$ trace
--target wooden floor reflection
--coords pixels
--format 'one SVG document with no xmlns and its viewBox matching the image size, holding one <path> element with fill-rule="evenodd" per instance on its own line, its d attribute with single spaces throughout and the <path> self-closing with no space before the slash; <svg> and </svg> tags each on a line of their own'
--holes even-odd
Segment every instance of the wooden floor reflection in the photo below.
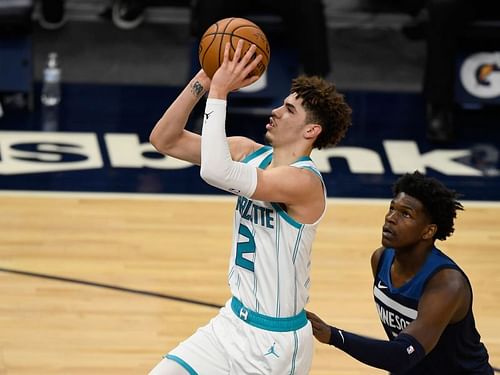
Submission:
<svg viewBox="0 0 500 375">
<path fill-rule="evenodd" d="M 222 198 L 109 196 L 49 194 L 44 195 L 4 193 L 0 197 L 1 216 L 0 221 L 0 374 L 16 375 L 35 374 L 144 374 L 159 361 L 162 355 L 216 314 L 217 310 L 202 303 L 221 305 L 229 298 L 226 276 L 231 235 L 234 200 Z M 331 200 L 327 214 L 319 229 L 313 252 L 311 299 L 308 308 L 339 327 L 379 338 L 384 337 L 371 296 L 370 254 L 380 243 L 381 226 L 388 202 Z M 484 342 L 489 350 L 492 364 L 500 367 L 500 327 L 498 315 L 500 308 L 500 204 L 463 202 L 467 211 L 459 213 L 455 235 L 449 240 L 438 245 L 456 260 L 468 274 L 474 286 L 476 320 Z M 364 366 L 341 352 L 316 343 L 312 375 L 386 374 L 381 371 Z"/>
</svg>

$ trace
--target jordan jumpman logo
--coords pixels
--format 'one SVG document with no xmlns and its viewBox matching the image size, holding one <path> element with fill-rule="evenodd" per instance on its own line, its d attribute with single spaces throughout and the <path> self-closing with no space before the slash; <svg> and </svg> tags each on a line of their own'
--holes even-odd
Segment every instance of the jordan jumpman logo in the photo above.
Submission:
<svg viewBox="0 0 500 375">
<path fill-rule="evenodd" d="M 271 354 L 279 358 L 279 355 L 276 353 L 275 348 L 275 343 L 273 343 L 273 345 L 269 348 L 267 353 L 264 354 L 264 356 L 270 355 Z"/>
</svg>

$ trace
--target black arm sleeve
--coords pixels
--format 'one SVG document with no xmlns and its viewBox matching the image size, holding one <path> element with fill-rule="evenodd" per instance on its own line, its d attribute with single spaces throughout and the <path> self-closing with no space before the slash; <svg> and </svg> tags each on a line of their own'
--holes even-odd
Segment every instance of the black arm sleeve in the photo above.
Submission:
<svg viewBox="0 0 500 375">
<path fill-rule="evenodd" d="M 330 344 L 345 352 L 354 358 L 370 366 L 397 373 L 406 371 L 422 360 L 425 356 L 425 351 L 421 344 L 412 336 L 407 334 L 401 333 L 393 341 L 387 341 L 369 338 L 358 335 L 335 328 L 331 326 L 331 333 Z"/>
</svg>

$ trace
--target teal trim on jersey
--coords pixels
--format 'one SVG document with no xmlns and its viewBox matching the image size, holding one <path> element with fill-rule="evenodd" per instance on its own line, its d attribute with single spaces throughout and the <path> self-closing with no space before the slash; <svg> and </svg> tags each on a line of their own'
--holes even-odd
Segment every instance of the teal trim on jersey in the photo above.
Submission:
<svg viewBox="0 0 500 375">
<path fill-rule="evenodd" d="M 289 223 L 289 224 L 298 229 L 302 228 L 304 224 L 298 222 L 290 216 L 287 213 L 278 203 L 271 202 L 271 204 L 278 214 Z M 324 184 L 321 173 L 316 169 L 311 166 L 306 165 L 302 166 L 296 166 L 299 168 L 307 169 L 311 171 L 317 175 L 321 180 L 324 187 Z M 264 159 L 259 168 L 265 168 L 270 162 L 272 158 L 272 154 Z M 298 159 L 299 160 L 293 164 L 300 162 L 305 161 L 310 161 L 312 160 L 308 157 L 305 156 Z M 264 166 L 263 165 L 268 160 L 268 164 Z"/>
<path fill-rule="evenodd" d="M 297 311 L 297 304 L 298 300 L 297 296 L 298 292 L 297 285 L 297 270 L 295 266 L 294 269 L 294 310 L 293 310 L 295 314 Z"/>
<path fill-rule="evenodd" d="M 271 148 L 270 146 L 264 146 L 249 154 L 243 158 L 242 162 L 247 163 L 253 159 L 254 159 L 260 155 L 272 149 Z"/>
<path fill-rule="evenodd" d="M 298 234 L 294 248 L 294 250 L 292 256 L 292 261 L 294 265 L 295 263 L 299 248 L 300 248 L 300 242 L 303 232 L 303 226 L 301 226 L 301 227 Z"/>
<path fill-rule="evenodd" d="M 303 166 L 305 167 L 301 167 L 301 168 L 309 170 L 316 174 L 316 175 L 322 179 L 322 176 L 320 172 L 314 168 L 309 166 Z"/>
<path fill-rule="evenodd" d="M 308 278 L 304 284 L 304 287 L 307 288 L 309 287 L 310 282 L 310 278 Z"/>
<path fill-rule="evenodd" d="M 297 296 L 298 292 L 297 287 L 297 268 L 295 265 L 296 258 L 299 250 L 304 227 L 302 226 L 299 230 L 299 232 L 296 238 L 294 249 L 292 257 L 292 261 L 294 265 L 294 296 L 294 312 L 297 312 L 297 304 L 298 300 Z"/>
<path fill-rule="evenodd" d="M 260 305 L 259 300 L 257 295 L 258 291 L 258 284 L 257 275 L 254 271 L 253 275 L 254 277 L 254 288 L 253 292 L 255 300 L 255 308 L 258 313 L 260 309 Z M 254 264 L 255 264 L 257 256 L 257 251 L 255 251 L 253 260 Z M 256 231 L 254 227 L 252 234 L 253 235 L 255 235 Z"/>
<path fill-rule="evenodd" d="M 295 163 L 297 162 L 308 161 L 312 162 L 312 159 L 308 156 L 303 156 L 301 157 L 295 161 Z"/>
<path fill-rule="evenodd" d="M 272 160 L 273 155 L 272 153 L 268 155 L 267 155 L 260 164 L 259 167 L 260 169 L 264 169 L 270 164 Z"/>
<path fill-rule="evenodd" d="M 277 282 L 276 289 L 276 317 L 280 317 L 280 263 L 279 259 L 280 245 L 280 237 L 281 223 L 278 219 L 276 222 L 276 236 L 275 234 L 276 242 L 276 273 L 277 277 L 276 278 Z"/>
<path fill-rule="evenodd" d="M 174 355 L 168 354 L 164 357 L 166 358 L 176 362 L 180 365 L 191 375 L 198 375 L 198 374 L 190 365 L 180 358 Z"/>
<path fill-rule="evenodd" d="M 303 310 L 297 315 L 289 317 L 281 318 L 266 316 L 246 308 L 236 297 L 232 297 L 231 308 L 236 316 L 248 324 L 255 327 L 269 331 L 278 332 L 285 332 L 294 331 L 303 328 L 308 322 L 305 311 Z"/>
<path fill-rule="evenodd" d="M 294 350 L 292 358 L 292 366 L 289 375 L 293 375 L 295 374 L 296 366 L 296 362 L 298 350 L 298 345 L 299 347 L 298 340 L 298 336 L 296 332 L 294 332 Z"/>
<path fill-rule="evenodd" d="M 275 203 L 271 203 L 271 204 L 278 214 L 286 221 L 291 225 L 296 228 L 299 229 L 304 225 L 300 223 L 299 223 L 286 213 L 286 211 L 282 209 L 282 208 L 279 204 Z"/>
</svg>

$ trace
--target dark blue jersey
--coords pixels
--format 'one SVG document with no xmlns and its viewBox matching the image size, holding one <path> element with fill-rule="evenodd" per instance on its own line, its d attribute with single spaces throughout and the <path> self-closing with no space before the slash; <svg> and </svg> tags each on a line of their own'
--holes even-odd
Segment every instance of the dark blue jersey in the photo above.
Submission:
<svg viewBox="0 0 500 375">
<path fill-rule="evenodd" d="M 399 288 L 393 287 L 390 272 L 395 255 L 394 249 L 385 249 L 379 262 L 373 290 L 376 305 L 381 321 L 389 339 L 393 339 L 409 324 L 418 316 L 418 304 L 428 280 L 439 271 L 445 268 L 451 268 L 460 271 L 466 279 L 472 291 L 468 278 L 455 262 L 448 257 L 437 248 L 433 248 L 424 265 L 412 279 Z M 488 354 L 485 346 L 481 343 L 479 334 L 476 328 L 472 308 L 472 299 L 466 316 L 459 322 L 447 326 L 434 349 L 419 363 L 404 375 L 462 375 L 471 374 L 492 375 L 493 371 L 488 362 Z"/>
</svg>

